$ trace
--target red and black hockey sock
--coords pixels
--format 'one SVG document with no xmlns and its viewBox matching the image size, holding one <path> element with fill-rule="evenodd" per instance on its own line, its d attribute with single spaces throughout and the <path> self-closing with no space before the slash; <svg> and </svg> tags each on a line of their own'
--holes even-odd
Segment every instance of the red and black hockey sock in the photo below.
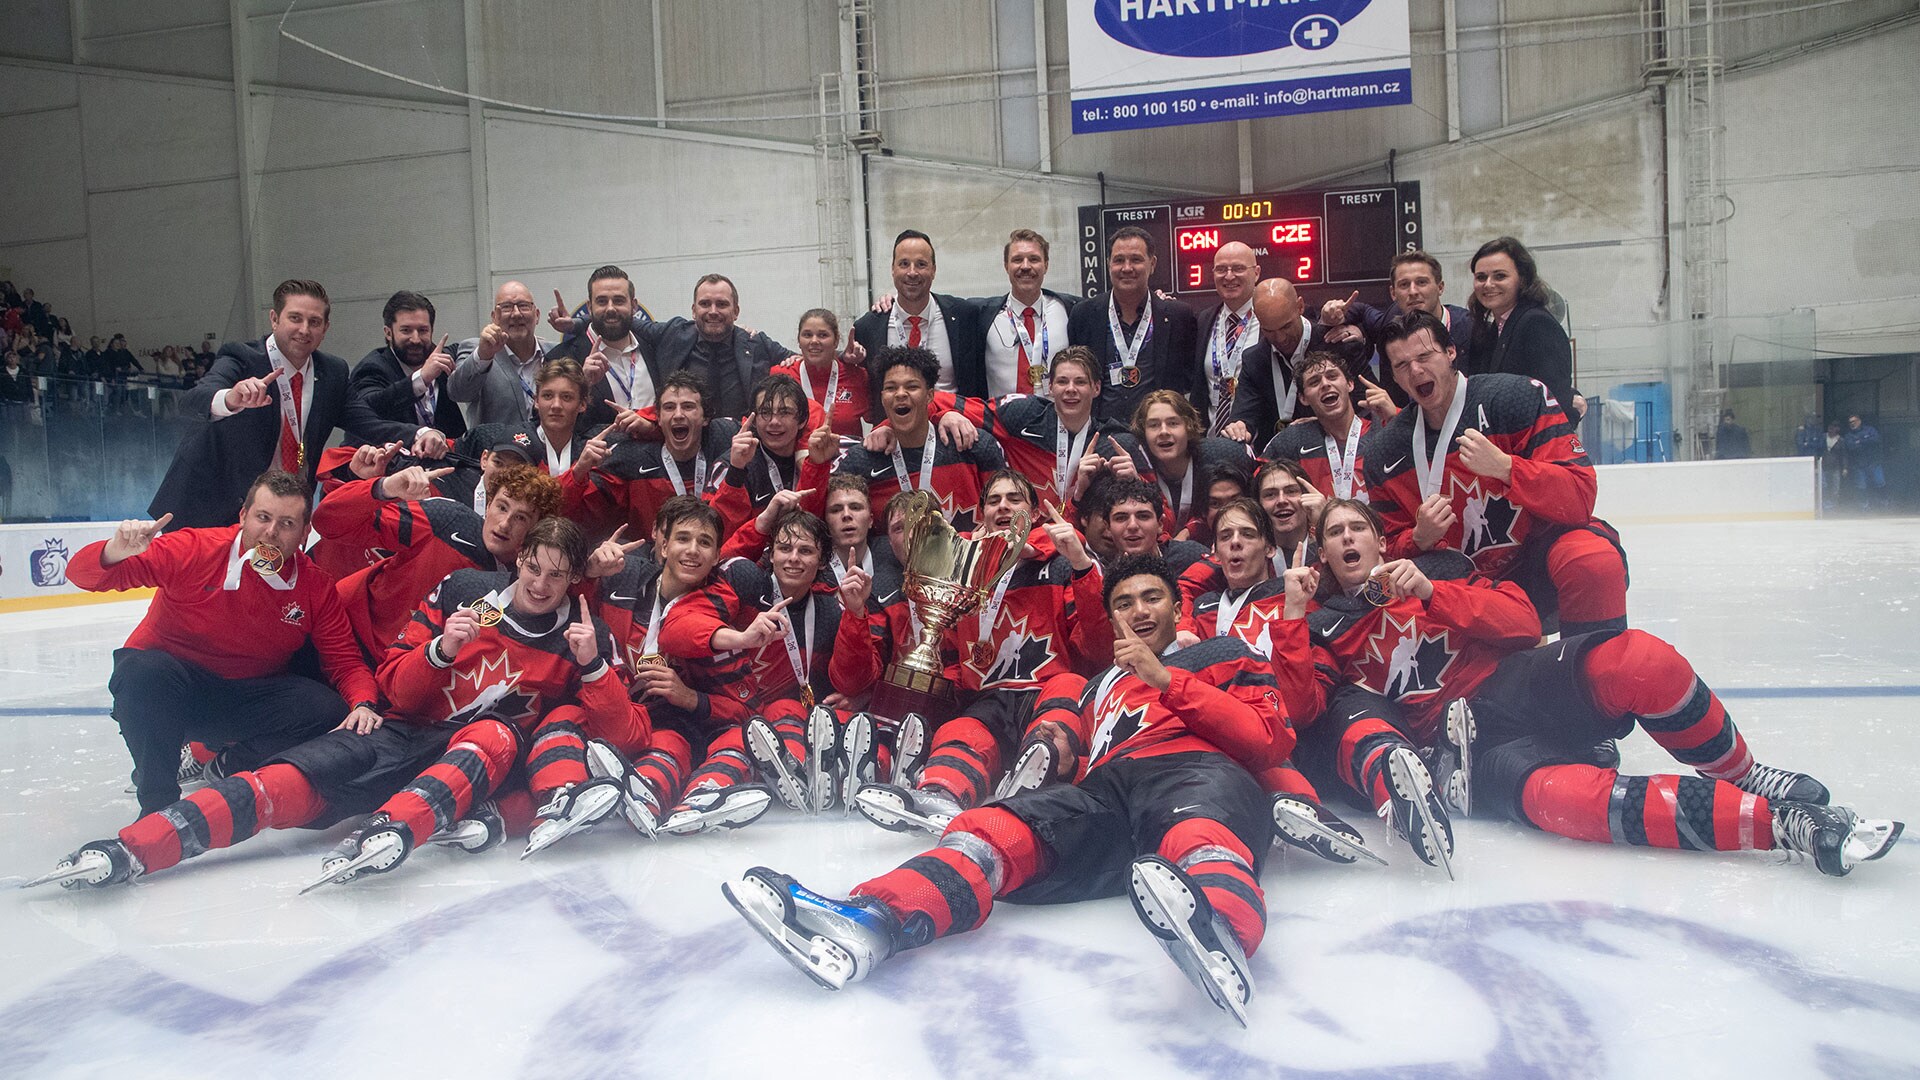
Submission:
<svg viewBox="0 0 1920 1080">
<path fill-rule="evenodd" d="M 983 723 L 973 717 L 961 716 L 940 726 L 935 733 L 933 745 L 918 782 L 921 787 L 936 786 L 953 795 L 964 808 L 976 807 L 992 790 L 1001 769 L 1001 752 L 997 741 Z"/>
<path fill-rule="evenodd" d="M 1752 754 L 1718 697 L 1699 679 L 1689 663 L 1670 644 L 1644 631 L 1628 630 L 1590 648 L 1581 661 L 1596 706 L 1608 716 L 1634 718 L 1645 731 L 1679 761 L 1713 778 L 1734 781 L 1744 777 L 1754 764 Z"/>
<path fill-rule="evenodd" d="M 1613 770 L 1584 765 L 1552 765 L 1533 770 L 1522 790 L 1522 810 L 1528 821 L 1544 831 L 1591 842 L 1699 850 L 1769 849 L 1775 846 L 1769 800 L 1746 793 L 1724 781 L 1677 775 L 1625 776 Z"/>
<path fill-rule="evenodd" d="M 1339 776 L 1355 791 L 1365 797 L 1376 810 L 1389 802 L 1386 774 L 1386 756 L 1392 749 L 1411 745 L 1403 735 L 1381 718 L 1366 717 L 1353 722 L 1342 733 L 1336 753 L 1336 766 Z"/>
<path fill-rule="evenodd" d="M 684 793 L 703 788 L 722 789 L 740 785 L 755 778 L 755 771 L 745 752 L 742 731 L 739 725 L 732 725 L 709 742 L 707 753 L 698 770 L 689 780 Z"/>
<path fill-rule="evenodd" d="M 1225 920 L 1245 954 L 1251 957 L 1263 940 L 1266 924 L 1264 895 L 1253 872 L 1253 857 L 1237 835 L 1223 823 L 1203 818 L 1180 819 L 1162 838 L 1156 852 L 1186 872 L 1200 888 L 1215 912 Z"/>
<path fill-rule="evenodd" d="M 1555 539 L 1547 555 L 1547 573 L 1557 595 L 1558 613 L 1563 636 L 1605 629 L 1625 629 L 1628 577 L 1625 562 L 1619 548 L 1606 538 L 1586 529 L 1574 529 Z"/>
<path fill-rule="evenodd" d="M 1317 791 L 1308 779 L 1290 761 L 1264 770 L 1256 774 L 1255 779 L 1260 783 L 1262 790 L 1270 794 L 1283 793 L 1305 797 L 1318 805 L 1320 801 Z"/>
<path fill-rule="evenodd" d="M 549 712 L 533 729 L 527 763 L 528 786 L 537 804 L 544 805 L 548 797 L 559 788 L 585 782 L 588 777 L 585 754 L 586 736 L 582 726 L 586 714 L 576 706 L 560 706 Z"/>
<path fill-rule="evenodd" d="M 851 894 L 879 899 L 902 921 L 908 946 L 920 945 L 933 938 L 969 931 L 982 924 L 991 912 L 994 898 L 1013 892 L 1043 872 L 1051 855 L 1033 831 L 1016 816 L 997 807 L 961 813 L 949 826 L 939 846 L 912 859 L 895 870 L 855 887 Z"/>
<path fill-rule="evenodd" d="M 243 772 L 216 781 L 165 808 L 145 815 L 118 833 L 118 838 L 149 872 L 169 867 L 210 850 L 233 846 L 263 829 L 298 827 L 316 819 L 327 806 L 304 774 L 289 764 L 272 764 L 253 772 Z"/>
<path fill-rule="evenodd" d="M 379 808 L 406 833 L 410 846 L 415 846 L 464 817 L 473 806 L 498 789 L 512 767 L 518 753 L 519 736 L 503 722 L 489 719 L 472 722 L 455 733 L 442 757 L 405 788 Z"/>
<path fill-rule="evenodd" d="M 673 806 L 680 798 L 692 765 L 691 747 L 685 737 L 677 732 L 668 730 L 653 732 L 651 749 L 634 763 L 635 771 L 654 793 L 661 807 Z"/>
</svg>

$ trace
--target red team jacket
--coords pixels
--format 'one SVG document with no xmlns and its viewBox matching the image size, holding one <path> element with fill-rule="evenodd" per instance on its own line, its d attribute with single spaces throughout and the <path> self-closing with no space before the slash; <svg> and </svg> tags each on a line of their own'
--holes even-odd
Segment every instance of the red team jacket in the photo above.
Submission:
<svg viewBox="0 0 1920 1080">
<path fill-rule="evenodd" d="M 484 516 L 453 499 L 433 498 L 422 501 L 380 500 L 374 494 L 374 480 L 361 480 L 345 484 L 324 498 L 313 514 L 313 527 L 323 536 L 387 550 L 391 554 L 341 580 L 337 589 L 357 639 L 367 654 L 377 658 L 394 642 L 423 596 L 448 575 L 458 569 L 502 570 L 483 542 Z"/>
<path fill-rule="evenodd" d="M 1522 376 L 1496 373 L 1470 377 L 1464 389 L 1466 403 L 1459 429 L 1475 428 L 1514 459 L 1510 485 L 1475 474 L 1460 463 L 1457 448 L 1449 446 L 1440 489 L 1450 500 L 1458 519 L 1438 545 L 1467 554 L 1479 572 L 1500 579 L 1517 571 L 1522 547 L 1534 534 L 1547 536 L 1592 522 L 1597 480 L 1574 426 L 1542 383 Z M 1422 499 L 1414 463 L 1413 424 L 1424 422 L 1419 408 L 1411 406 L 1361 440 L 1369 496 L 1387 526 L 1388 560 L 1419 554 L 1411 534 Z M 1431 452 L 1434 432 L 1428 431 Z"/>
<path fill-rule="evenodd" d="M 89 592 L 155 587 L 159 592 L 126 643 L 127 648 L 159 650 L 231 680 L 283 674 L 293 654 L 311 638 L 328 680 L 349 705 L 377 701 L 378 693 L 329 576 L 300 551 L 286 553 L 279 580 L 291 586 L 279 589 L 246 561 L 246 552 L 236 551 L 241 526 L 237 524 L 220 528 L 184 529 L 157 536 L 146 550 L 107 568 L 100 563 L 107 541 L 91 543 L 74 554 L 67 568 L 68 579 Z M 237 581 L 234 589 L 224 587 L 229 579 Z"/>
<path fill-rule="evenodd" d="M 616 443 L 591 477 L 583 481 L 570 471 L 562 481 L 563 514 L 579 522 L 591 536 L 608 536 L 623 524 L 628 526 L 627 538 L 637 539 L 650 535 L 659 506 L 678 493 L 668 472 L 671 468 L 682 486 L 708 499 L 726 474 L 731 441 L 739 429 L 736 420 L 709 421 L 702 432 L 699 452 L 705 456 L 705 477 L 697 474 L 698 459 L 683 464 L 673 460 L 663 443 L 629 439 Z"/>
<path fill-rule="evenodd" d="M 1086 758 L 1088 772 L 1108 761 L 1197 751 L 1222 753 L 1253 774 L 1288 759 L 1296 739 L 1267 661 L 1235 637 L 1210 638 L 1164 657 L 1173 680 L 1166 691 L 1158 691 L 1135 676 L 1110 668 L 1088 681 L 1077 711 L 1057 711 L 1035 718 L 1065 722 L 1089 748 Z"/>
<path fill-rule="evenodd" d="M 454 571 L 419 605 L 378 671 L 379 686 L 392 704 L 391 717 L 422 725 L 464 724 L 487 712 L 528 732 L 557 705 L 578 704 L 584 713 L 588 737 L 603 737 L 629 752 L 648 745 L 645 711 L 632 709 L 612 661 L 612 644 L 604 624 L 595 622 L 600 654 L 588 668 L 578 665 L 566 640 L 567 627 L 578 615 L 579 598 L 571 597 L 554 613 L 525 620 L 510 611 L 504 593 L 515 579 L 512 571 Z M 484 597 L 504 613 L 494 626 L 485 626 L 446 664 L 432 647 L 450 615 Z"/>
<path fill-rule="evenodd" d="M 831 376 L 816 377 L 806 370 L 803 358 L 796 353 L 788 361 L 773 367 L 770 374 L 785 374 L 798 381 L 810 404 L 809 432 L 818 427 L 824 412 L 830 410 L 832 430 L 839 436 L 856 440 L 862 437 L 864 430 L 862 423 L 869 407 L 870 389 L 868 374 L 863 366 L 848 362 L 836 356 L 834 360 L 838 376 L 831 405 L 823 400 L 827 392 Z"/>
<path fill-rule="evenodd" d="M 1433 594 L 1428 602 L 1406 597 L 1377 608 L 1362 598 L 1337 593 L 1309 615 L 1310 654 L 1301 651 L 1297 637 L 1283 660 L 1301 670 L 1310 658 L 1315 679 L 1300 685 L 1306 696 L 1295 698 L 1289 686 L 1289 705 L 1296 716 L 1318 717 L 1330 690 L 1348 682 L 1399 703 L 1409 731 L 1421 745 L 1432 745 L 1449 701 L 1470 696 L 1508 654 L 1537 645 L 1541 632 L 1540 618 L 1518 584 L 1495 581 L 1474 573 L 1459 553 L 1441 552 L 1422 556 L 1417 562 L 1433 582 Z"/>
<path fill-rule="evenodd" d="M 941 439 L 936 428 L 930 428 L 928 447 L 900 449 L 908 474 L 906 489 L 918 489 L 924 450 L 931 449 L 934 454 L 929 486 L 938 497 L 945 516 L 957 531 L 972 530 L 985 477 L 1006 465 L 999 445 L 990 433 L 982 431 L 976 443 L 966 451 L 956 449 Z M 892 497 L 904 490 L 891 454 L 876 454 L 859 445 L 847 451 L 834 471 L 867 477 L 870 503 L 875 522 L 886 522 L 886 506 Z M 824 510 L 824 481 L 816 494 Z"/>
<path fill-rule="evenodd" d="M 631 552 L 622 570 L 599 581 L 596 611 L 608 625 L 614 642 L 622 651 L 626 667 L 636 666 L 646 651 L 645 644 L 661 574 L 660 567 L 637 552 Z M 747 720 L 749 713 L 744 703 L 735 695 L 712 692 L 720 684 L 708 675 L 711 665 L 696 658 L 681 657 L 668 652 L 664 639 L 655 646 L 698 697 L 695 707 L 682 711 L 656 699 L 642 699 L 656 726 L 674 726 L 686 733 L 704 732 Z M 684 594 L 673 606 L 692 601 L 697 592 Z"/>
</svg>

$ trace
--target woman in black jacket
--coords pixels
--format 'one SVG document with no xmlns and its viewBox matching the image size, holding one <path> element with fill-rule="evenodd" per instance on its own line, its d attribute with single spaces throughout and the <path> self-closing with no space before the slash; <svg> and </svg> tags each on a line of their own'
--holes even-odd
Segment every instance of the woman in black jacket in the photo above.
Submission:
<svg viewBox="0 0 1920 1080">
<path fill-rule="evenodd" d="M 1503 236 L 1483 244 L 1470 262 L 1474 290 L 1468 306 L 1475 324 L 1464 369 L 1469 375 L 1496 372 L 1519 374 L 1543 382 L 1562 406 L 1572 408 L 1572 348 L 1566 332 L 1547 309 L 1549 290 L 1539 277 L 1535 260 L 1519 239 Z"/>
</svg>

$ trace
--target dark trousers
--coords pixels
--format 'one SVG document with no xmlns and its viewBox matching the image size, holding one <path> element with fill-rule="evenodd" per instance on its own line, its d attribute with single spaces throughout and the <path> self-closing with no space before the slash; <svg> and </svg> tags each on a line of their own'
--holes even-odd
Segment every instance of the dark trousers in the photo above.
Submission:
<svg viewBox="0 0 1920 1080">
<path fill-rule="evenodd" d="M 116 649 L 109 688 L 114 700 L 114 715 L 134 763 L 133 777 L 142 813 L 158 811 L 181 797 L 177 776 L 181 747 L 192 739 L 227 751 L 226 767 L 230 772 L 257 767 L 265 760 L 338 725 L 349 710 L 338 694 L 326 684 L 300 676 L 287 674 L 247 679 L 228 679 L 159 650 Z"/>
</svg>

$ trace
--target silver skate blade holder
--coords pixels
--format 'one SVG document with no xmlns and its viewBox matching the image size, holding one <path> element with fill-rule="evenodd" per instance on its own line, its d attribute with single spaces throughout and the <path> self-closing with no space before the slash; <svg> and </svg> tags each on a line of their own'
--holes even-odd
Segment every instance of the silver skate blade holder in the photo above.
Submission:
<svg viewBox="0 0 1920 1080">
<path fill-rule="evenodd" d="M 94 868 L 76 864 L 59 868 L 24 882 L 18 888 L 27 889 L 50 884 L 58 884 L 84 877 L 94 872 Z"/>
</svg>

